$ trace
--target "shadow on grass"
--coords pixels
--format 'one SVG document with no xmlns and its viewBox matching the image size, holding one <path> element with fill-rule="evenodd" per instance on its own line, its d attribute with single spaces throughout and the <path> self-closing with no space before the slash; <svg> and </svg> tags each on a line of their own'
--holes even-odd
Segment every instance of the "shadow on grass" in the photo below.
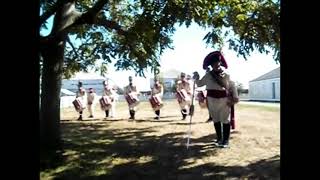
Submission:
<svg viewBox="0 0 320 180">
<path fill-rule="evenodd" d="M 274 157 L 256 162 L 244 167 L 240 166 L 223 166 L 210 163 L 191 167 L 185 167 L 190 164 L 190 160 L 202 159 L 208 156 L 214 156 L 218 149 L 213 145 L 212 140 L 216 135 L 210 135 L 192 139 L 190 147 L 188 151 L 185 146 L 186 140 L 184 137 L 185 133 L 179 132 L 169 133 L 159 136 L 149 134 L 155 132 L 154 127 L 142 128 L 133 128 L 113 129 L 109 122 L 102 121 L 91 123 L 75 123 L 65 122 L 61 124 L 62 132 L 64 143 L 64 151 L 59 152 L 55 152 L 55 156 L 43 153 L 43 155 L 48 155 L 50 158 L 41 157 L 40 171 L 49 174 L 56 179 L 122 179 L 120 180 L 150 179 L 154 180 L 161 179 L 224 179 L 227 177 L 243 177 L 263 179 L 275 179 L 279 178 L 279 157 Z"/>
<path fill-rule="evenodd" d="M 163 163 L 156 161 L 144 164 L 139 164 L 132 162 L 115 166 L 108 175 L 89 176 L 84 178 L 82 178 L 87 180 L 92 179 L 100 180 L 107 179 L 115 180 L 118 179 L 124 180 L 157 179 L 162 180 L 166 179 L 173 180 L 177 179 L 188 180 L 198 179 L 205 180 L 243 179 L 256 179 L 263 180 L 276 179 L 280 179 L 280 163 L 279 156 L 275 156 L 270 158 L 261 160 L 250 164 L 246 166 L 225 166 L 217 165 L 213 163 L 209 163 L 189 168 L 181 169 L 176 168 L 179 163 L 172 162 L 171 166 L 166 166 L 166 168 L 161 167 Z"/>
</svg>

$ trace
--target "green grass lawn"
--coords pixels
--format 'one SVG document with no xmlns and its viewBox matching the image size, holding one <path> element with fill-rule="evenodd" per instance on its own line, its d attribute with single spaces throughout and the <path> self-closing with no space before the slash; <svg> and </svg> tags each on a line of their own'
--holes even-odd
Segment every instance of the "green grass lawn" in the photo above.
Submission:
<svg viewBox="0 0 320 180">
<path fill-rule="evenodd" d="M 218 156 L 222 153 L 210 143 L 202 144 L 212 139 L 211 135 L 204 136 L 192 139 L 195 145 L 187 151 L 184 145 L 184 132 L 178 130 L 178 128 L 187 129 L 187 123 L 181 122 L 179 112 L 171 112 L 168 110 L 176 108 L 176 101 L 167 101 L 168 117 L 178 120 L 164 120 L 161 122 L 157 122 L 146 120 L 141 120 L 133 123 L 126 120 L 116 121 L 61 121 L 61 129 L 63 141 L 63 151 L 59 152 L 41 152 L 40 157 L 40 176 L 42 180 L 53 179 L 121 179 L 126 179 L 130 180 L 141 179 L 150 179 L 154 180 L 167 179 L 224 179 L 240 177 L 244 178 L 271 179 L 278 179 L 279 156 L 272 157 L 253 162 L 246 166 L 232 166 L 220 164 L 209 159 L 214 156 Z M 238 104 L 235 111 L 244 112 L 250 111 L 255 112 L 263 111 L 276 114 L 280 112 L 280 108 Z M 148 102 L 142 102 L 139 107 L 145 111 L 140 110 L 140 116 L 148 116 L 152 117 L 154 115 Z M 118 113 L 124 117 L 128 116 L 126 103 L 120 102 L 117 106 Z M 77 115 L 72 108 L 65 108 L 62 113 L 65 114 Z M 203 119 L 207 117 L 206 111 L 200 111 L 198 108 L 197 116 Z M 194 127 L 198 125 L 200 130 L 205 124 L 196 121 Z M 201 165 L 194 165 L 190 162 L 202 161 Z M 162 133 L 161 130 L 169 129 L 167 133 Z"/>
</svg>

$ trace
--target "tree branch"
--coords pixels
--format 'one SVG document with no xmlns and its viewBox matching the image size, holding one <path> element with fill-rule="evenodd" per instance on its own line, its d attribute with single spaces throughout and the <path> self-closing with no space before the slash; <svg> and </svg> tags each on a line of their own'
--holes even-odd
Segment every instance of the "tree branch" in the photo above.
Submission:
<svg viewBox="0 0 320 180">
<path fill-rule="evenodd" d="M 122 29 L 122 27 L 116 23 L 116 22 L 105 19 L 97 19 L 97 21 L 93 24 L 97 25 L 102 26 L 109 30 L 111 29 L 116 30 L 118 34 L 123 35 L 127 34 L 126 33 L 126 31 Z"/>
<path fill-rule="evenodd" d="M 52 15 L 60 8 L 63 3 L 62 2 L 64 1 L 60 0 L 58 1 L 45 12 L 40 16 L 39 27 Z"/>
<path fill-rule="evenodd" d="M 77 11 L 75 11 L 71 12 L 72 16 L 68 16 L 73 19 L 68 19 L 68 24 L 65 24 L 65 26 L 57 31 L 51 34 L 46 38 L 51 39 L 55 39 L 53 38 L 58 37 L 62 34 L 69 32 L 72 28 L 77 26 L 78 25 L 86 24 L 95 25 L 99 25 L 104 27 L 107 29 L 113 29 L 117 31 L 117 33 L 121 35 L 125 35 L 126 31 L 122 29 L 122 27 L 115 22 L 113 21 L 107 20 L 103 18 L 98 18 L 97 15 L 102 8 L 108 3 L 108 0 L 99 0 L 95 5 L 86 12 L 85 13 L 81 13 Z"/>
<path fill-rule="evenodd" d="M 70 36 L 67 36 L 67 40 L 65 40 L 69 43 L 77 57 L 80 59 L 81 59 L 75 48 L 72 43 L 69 37 Z"/>
<path fill-rule="evenodd" d="M 91 56 L 97 51 L 98 47 L 99 46 L 95 46 L 91 53 L 90 54 L 89 58 Z"/>
<path fill-rule="evenodd" d="M 104 6 L 104 5 L 108 3 L 108 0 L 99 0 L 95 5 L 86 12 L 85 13 L 81 13 L 75 10 L 67 14 L 73 14 L 64 20 L 67 21 L 68 24 L 64 24 L 62 28 L 61 27 L 59 28 L 55 31 L 53 30 L 54 33 L 49 35 L 50 37 L 50 39 L 58 36 L 61 34 L 69 32 L 72 28 L 78 25 L 87 24 L 94 24 L 94 20 L 96 17 L 98 13 Z M 64 0 L 58 1 L 61 2 L 63 1 Z M 64 4 L 62 3 L 62 7 Z M 58 8 L 57 11 L 59 10 Z"/>
<path fill-rule="evenodd" d="M 244 34 L 247 33 L 249 26 L 250 25 L 252 20 L 255 16 L 257 14 L 257 10 L 253 12 L 249 19 L 249 22 L 246 23 L 245 28 L 243 32 L 240 36 L 240 39 L 243 39 L 244 38 Z"/>
<path fill-rule="evenodd" d="M 93 24 L 96 17 L 100 10 L 107 4 L 109 0 L 99 0 L 96 4 L 85 13 L 78 19 L 77 20 L 75 23 L 76 25 L 83 24 Z"/>
<path fill-rule="evenodd" d="M 65 33 L 67 33 L 67 31 L 64 31 L 65 28 L 73 25 L 73 24 L 84 14 L 76 10 L 74 1 L 70 1 L 63 4 L 61 8 L 57 10 L 53 23 L 52 34 L 55 34 L 60 32 Z"/>
</svg>

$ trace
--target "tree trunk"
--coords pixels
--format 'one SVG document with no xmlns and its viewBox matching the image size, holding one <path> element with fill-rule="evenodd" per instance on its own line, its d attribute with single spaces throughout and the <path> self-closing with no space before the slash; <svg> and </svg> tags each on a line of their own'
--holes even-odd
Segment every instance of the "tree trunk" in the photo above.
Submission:
<svg viewBox="0 0 320 180">
<path fill-rule="evenodd" d="M 43 50 L 43 64 L 42 73 L 41 96 L 40 124 L 40 139 L 41 145 L 50 148 L 56 148 L 60 147 L 61 143 L 60 130 L 60 98 L 62 70 L 63 66 L 64 55 L 65 41 L 60 41 L 58 42 L 52 42 L 47 45 Z"/>
<path fill-rule="evenodd" d="M 67 37 L 67 32 L 64 32 L 64 28 L 73 23 L 74 21 L 73 15 L 75 11 L 75 1 L 66 1 L 59 10 L 58 9 L 55 15 L 54 20 L 52 31 L 50 34 L 51 38 L 41 45 L 40 49 L 42 58 L 43 58 L 41 84 L 41 98 L 40 121 L 40 142 L 42 148 L 49 148 L 53 150 L 61 147 L 60 120 L 60 99 L 61 83 L 63 71 L 65 45 Z"/>
</svg>

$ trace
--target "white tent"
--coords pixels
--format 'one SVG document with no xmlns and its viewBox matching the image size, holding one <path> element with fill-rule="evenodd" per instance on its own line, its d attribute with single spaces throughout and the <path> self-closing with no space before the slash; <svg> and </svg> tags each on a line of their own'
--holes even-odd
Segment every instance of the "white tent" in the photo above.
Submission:
<svg viewBox="0 0 320 180">
<path fill-rule="evenodd" d="M 101 76 L 100 75 L 96 73 L 91 73 L 80 72 L 76 73 L 72 78 L 69 79 L 72 80 L 83 80 L 98 79 L 105 79 L 105 77 Z"/>
<path fill-rule="evenodd" d="M 74 96 L 77 95 L 73 92 L 66 89 L 61 89 L 61 96 Z"/>
</svg>

